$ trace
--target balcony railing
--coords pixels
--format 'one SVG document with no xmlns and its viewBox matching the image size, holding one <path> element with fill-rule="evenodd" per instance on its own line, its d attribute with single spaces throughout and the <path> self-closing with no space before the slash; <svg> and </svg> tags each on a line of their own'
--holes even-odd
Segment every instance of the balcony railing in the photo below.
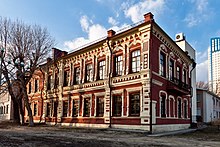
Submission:
<svg viewBox="0 0 220 147">
<path fill-rule="evenodd" d="M 184 92 L 185 93 L 190 91 L 190 87 L 192 87 L 190 85 L 185 83 L 186 82 L 182 82 L 180 79 L 174 78 L 168 81 L 168 89 L 171 90 L 176 90 L 180 92 Z"/>
</svg>

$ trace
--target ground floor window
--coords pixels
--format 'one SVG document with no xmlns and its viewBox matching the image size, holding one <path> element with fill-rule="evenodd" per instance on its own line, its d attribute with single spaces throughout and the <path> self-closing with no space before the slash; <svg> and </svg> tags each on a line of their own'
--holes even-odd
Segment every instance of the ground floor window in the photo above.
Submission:
<svg viewBox="0 0 220 147">
<path fill-rule="evenodd" d="M 160 105 L 161 117 L 166 117 L 166 96 L 164 95 L 161 96 Z"/>
<path fill-rule="evenodd" d="M 51 114 L 51 107 L 50 103 L 47 103 L 47 109 L 46 113 L 47 111 L 46 116 L 49 117 L 51 116 L 50 112 Z"/>
<path fill-rule="evenodd" d="M 54 107 L 53 111 L 54 109 L 53 116 L 56 117 L 57 117 L 57 113 L 58 103 L 56 100 L 54 103 Z"/>
<path fill-rule="evenodd" d="M 129 108 L 130 116 L 140 116 L 140 94 L 139 93 L 137 94 L 130 94 L 129 97 L 129 103 L 130 101 Z"/>
<path fill-rule="evenodd" d="M 187 118 L 187 101 L 185 99 L 184 104 L 184 118 Z"/>
<path fill-rule="evenodd" d="M 178 107 L 178 118 L 181 118 L 181 113 L 182 115 L 181 111 L 182 113 L 181 103 L 181 99 L 178 99 L 177 104 L 178 102 L 177 106 L 178 105 L 177 109 Z"/>
<path fill-rule="evenodd" d="M 84 115 L 85 117 L 89 117 L 90 115 L 90 98 L 85 98 L 84 101 Z"/>
<path fill-rule="evenodd" d="M 34 103 L 34 114 L 32 115 L 37 116 L 37 105 L 38 104 Z"/>
<path fill-rule="evenodd" d="M 97 108 L 96 112 L 96 116 L 102 117 L 104 113 L 104 98 L 97 98 L 97 106 L 96 110 Z"/>
<path fill-rule="evenodd" d="M 119 95 L 115 96 L 113 98 L 113 116 L 121 116 L 122 108 L 122 97 Z"/>
<path fill-rule="evenodd" d="M 73 117 L 77 117 L 78 115 L 79 101 L 78 99 L 74 99 L 73 102 L 72 111 L 72 115 Z"/>
<path fill-rule="evenodd" d="M 68 113 L 68 101 L 63 101 L 63 117 L 67 117 Z"/>
</svg>

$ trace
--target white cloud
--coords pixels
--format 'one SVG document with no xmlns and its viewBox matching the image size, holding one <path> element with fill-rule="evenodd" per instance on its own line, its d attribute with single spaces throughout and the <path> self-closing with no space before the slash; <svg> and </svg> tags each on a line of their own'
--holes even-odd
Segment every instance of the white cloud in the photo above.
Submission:
<svg viewBox="0 0 220 147">
<path fill-rule="evenodd" d="M 210 47 L 208 49 L 203 52 L 196 52 L 196 60 L 199 64 L 200 63 L 208 59 L 208 51 Z"/>
<path fill-rule="evenodd" d="M 99 24 L 93 24 L 92 20 L 88 20 L 90 19 L 85 15 L 81 17 L 80 22 L 82 30 L 86 32 L 87 34 L 87 36 L 86 37 L 82 37 L 76 38 L 71 41 L 68 41 L 64 42 L 64 46 L 68 48 L 65 50 L 74 50 L 80 47 L 89 43 L 98 39 L 107 35 L 107 29 Z"/>
<path fill-rule="evenodd" d="M 208 20 L 210 15 L 211 15 L 212 11 L 208 8 L 209 2 L 208 4 L 208 0 L 190 0 L 189 2 L 191 3 L 192 7 L 192 9 L 185 18 L 184 20 L 187 24 L 188 27 L 192 27 L 197 25 L 204 21 L 204 20 Z"/>
<path fill-rule="evenodd" d="M 109 17 L 108 19 L 108 23 L 109 23 L 113 26 L 117 25 L 118 23 L 113 17 Z"/>
<path fill-rule="evenodd" d="M 81 17 L 80 22 L 81 26 L 83 31 L 87 32 L 89 27 L 89 23 L 90 24 L 87 16 L 85 15 Z"/>
<path fill-rule="evenodd" d="M 205 60 L 204 62 L 197 64 L 196 69 L 196 81 L 201 81 L 208 82 L 208 60 Z"/>
<path fill-rule="evenodd" d="M 126 17 L 131 18 L 131 19 L 134 23 L 139 21 L 142 20 L 143 20 L 143 14 L 148 13 L 146 12 L 151 12 L 155 15 L 159 15 L 163 10 L 165 6 L 165 1 L 163 0 L 143 0 L 135 4 L 130 4 L 127 2 L 123 3 L 122 5 L 122 9 L 124 9 L 124 13 Z"/>
</svg>

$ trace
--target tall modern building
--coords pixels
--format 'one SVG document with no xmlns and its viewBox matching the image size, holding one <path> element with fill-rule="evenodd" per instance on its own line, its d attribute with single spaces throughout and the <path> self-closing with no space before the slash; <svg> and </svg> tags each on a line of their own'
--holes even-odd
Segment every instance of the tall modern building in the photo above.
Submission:
<svg viewBox="0 0 220 147">
<path fill-rule="evenodd" d="M 220 37 L 214 37 L 216 38 L 211 38 L 211 47 L 210 47 L 208 59 L 209 63 L 209 77 L 210 91 L 211 91 L 217 94 L 218 95 L 220 95 Z"/>
</svg>

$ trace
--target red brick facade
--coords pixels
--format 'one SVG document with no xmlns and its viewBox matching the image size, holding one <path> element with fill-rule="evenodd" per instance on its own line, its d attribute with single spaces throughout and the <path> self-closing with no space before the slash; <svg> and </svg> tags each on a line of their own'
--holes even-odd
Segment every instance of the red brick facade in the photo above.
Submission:
<svg viewBox="0 0 220 147">
<path fill-rule="evenodd" d="M 111 127 L 147 130 L 154 131 L 160 131 L 188 127 L 190 122 L 190 81 L 189 77 L 192 61 L 186 53 L 182 51 L 170 37 L 154 22 L 152 13 L 145 14 L 144 22 L 130 29 L 120 33 L 116 33 L 109 30 L 107 38 L 76 51 L 68 54 L 63 54 L 59 57 L 50 61 L 42 67 L 43 74 L 37 74 L 32 80 L 39 79 L 39 89 L 43 88 L 42 94 L 40 89 L 38 92 L 30 92 L 30 100 L 32 104 L 33 113 L 37 103 L 37 115 L 33 118 L 37 121 L 41 120 L 51 124 L 59 123 L 64 125 L 100 127 Z"/>
</svg>

